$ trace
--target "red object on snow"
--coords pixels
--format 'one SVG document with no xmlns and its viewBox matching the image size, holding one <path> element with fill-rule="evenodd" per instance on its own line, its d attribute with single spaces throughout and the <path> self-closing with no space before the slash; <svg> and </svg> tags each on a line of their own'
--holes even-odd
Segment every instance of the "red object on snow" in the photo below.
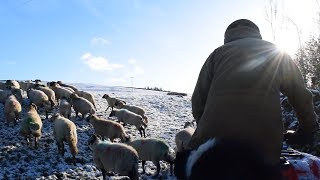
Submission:
<svg viewBox="0 0 320 180">
<path fill-rule="evenodd" d="M 287 150 L 283 150 L 281 154 L 282 156 L 281 161 L 282 159 L 283 165 L 282 174 L 285 180 L 292 180 L 305 179 L 316 180 L 320 180 L 320 159 L 317 157 L 310 154 L 305 153 L 301 152 L 291 149 L 285 149 Z"/>
</svg>

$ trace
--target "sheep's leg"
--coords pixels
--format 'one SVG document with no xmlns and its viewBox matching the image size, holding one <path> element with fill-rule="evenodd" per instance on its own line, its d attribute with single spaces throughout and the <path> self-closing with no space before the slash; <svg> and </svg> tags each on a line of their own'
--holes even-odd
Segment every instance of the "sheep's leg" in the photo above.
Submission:
<svg viewBox="0 0 320 180">
<path fill-rule="evenodd" d="M 110 106 L 109 105 L 105 111 L 107 111 L 108 110 Z"/>
<path fill-rule="evenodd" d="M 146 129 L 142 128 L 143 133 L 145 138 L 146 138 L 145 131 L 145 130 Z"/>
<path fill-rule="evenodd" d="M 82 114 L 82 119 L 86 118 L 85 117 L 85 114 Z"/>
<path fill-rule="evenodd" d="M 102 169 L 101 170 L 103 178 L 103 180 L 107 179 L 106 178 L 106 174 L 107 176 L 106 170 Z"/>
<path fill-rule="evenodd" d="M 46 115 L 46 119 L 48 119 L 48 111 L 47 110 L 45 111 Z"/>
<path fill-rule="evenodd" d="M 139 130 L 141 137 L 143 137 L 142 133 L 142 129 L 140 127 Z"/>
<path fill-rule="evenodd" d="M 142 166 L 143 172 L 141 173 L 145 174 L 145 165 L 146 161 L 144 160 L 142 160 Z"/>
<path fill-rule="evenodd" d="M 58 148 L 58 154 L 61 154 L 61 147 L 58 141 L 56 141 L 56 144 Z"/>
<path fill-rule="evenodd" d="M 160 173 L 160 169 L 161 169 L 159 161 L 155 162 L 152 162 L 156 165 L 157 169 L 157 171 L 155 175 L 152 177 L 156 177 L 154 178 L 158 177 L 159 173 Z"/>
<path fill-rule="evenodd" d="M 61 146 L 61 154 L 63 158 L 64 156 L 65 151 L 64 147 L 64 143 L 62 141 Z"/>
<path fill-rule="evenodd" d="M 37 149 L 38 147 L 38 138 L 36 137 L 34 137 L 35 148 Z"/>
<path fill-rule="evenodd" d="M 73 165 L 76 165 L 76 158 L 74 154 L 73 157 Z"/>
<path fill-rule="evenodd" d="M 75 111 L 76 117 L 80 117 L 78 115 L 78 111 Z"/>
</svg>

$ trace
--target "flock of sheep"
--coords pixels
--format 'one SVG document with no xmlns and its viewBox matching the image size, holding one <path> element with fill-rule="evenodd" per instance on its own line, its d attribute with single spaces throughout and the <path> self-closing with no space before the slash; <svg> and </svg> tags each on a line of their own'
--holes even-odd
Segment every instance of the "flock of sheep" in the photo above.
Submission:
<svg viewBox="0 0 320 180">
<path fill-rule="evenodd" d="M 53 81 L 43 85 L 40 80 L 30 81 L 22 81 L 8 80 L 4 83 L 0 83 L 0 103 L 4 104 L 4 112 L 6 123 L 9 124 L 20 125 L 20 133 L 28 142 L 34 139 L 34 144 L 37 149 L 38 141 L 41 136 L 42 120 L 39 115 L 39 107 L 45 112 L 46 119 L 54 123 L 53 134 L 58 148 L 58 152 L 62 157 L 65 151 L 64 146 L 64 141 L 68 144 L 72 155 L 74 164 L 77 162 L 75 157 L 78 152 L 77 145 L 78 141 L 77 134 L 77 128 L 74 122 L 70 120 L 72 109 L 75 113 L 77 118 L 80 112 L 82 119 L 86 119 L 93 127 L 95 134 L 92 135 L 87 142 L 93 153 L 93 161 L 97 167 L 102 173 L 104 180 L 107 176 L 107 172 L 114 172 L 120 175 L 129 176 L 130 179 L 139 179 L 138 166 L 139 160 L 141 160 L 143 173 L 146 173 L 144 168 L 146 161 L 151 161 L 156 165 L 157 170 L 154 176 L 157 177 L 161 169 L 159 161 L 163 160 L 170 163 L 170 171 L 173 175 L 173 165 L 175 157 L 175 153 L 169 145 L 162 140 L 154 138 L 146 138 L 145 131 L 148 125 L 148 119 L 143 108 L 127 104 L 123 100 L 104 94 L 102 98 L 106 99 L 108 106 L 106 112 L 111 107 L 111 112 L 109 117 L 116 117 L 117 121 L 112 118 L 108 119 L 102 118 L 95 115 L 97 110 L 94 98 L 91 93 L 79 90 L 75 87 L 71 85 L 65 84 L 60 81 L 55 82 Z M 187 122 L 184 129 L 180 130 L 176 135 L 175 141 L 176 145 L 175 151 L 178 152 L 184 150 L 194 131 L 193 122 Z M 134 125 L 139 132 L 141 137 L 133 140 L 126 132 L 125 128 L 126 124 Z M 27 103 L 26 108 L 27 113 L 20 122 L 22 109 L 23 95 L 25 91 L 30 103 Z M 50 112 L 52 114 L 50 118 L 48 116 Z"/>
</svg>

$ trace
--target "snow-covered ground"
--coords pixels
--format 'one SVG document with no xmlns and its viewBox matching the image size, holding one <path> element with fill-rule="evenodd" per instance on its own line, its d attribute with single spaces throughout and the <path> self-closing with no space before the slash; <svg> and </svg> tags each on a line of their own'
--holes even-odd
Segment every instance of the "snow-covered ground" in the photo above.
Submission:
<svg viewBox="0 0 320 180">
<path fill-rule="evenodd" d="M 44 113 L 40 113 L 43 120 L 42 136 L 39 142 L 39 148 L 35 149 L 33 145 L 28 145 L 23 137 L 19 136 L 19 131 L 21 120 L 19 121 L 17 126 L 10 125 L 9 128 L 4 122 L 4 106 L 0 103 L 0 179 L 102 179 L 102 173 L 94 166 L 92 158 L 92 153 L 87 145 L 87 141 L 89 137 L 93 132 L 92 126 L 84 120 L 77 119 L 73 113 L 71 119 L 77 126 L 79 152 L 76 157 L 78 162 L 74 166 L 71 161 L 71 156 L 68 145 L 65 146 L 66 152 L 64 157 L 59 156 L 56 144 L 53 135 L 53 123 L 45 119 Z M 87 91 L 93 94 L 97 103 L 97 115 L 107 119 L 111 110 L 105 111 L 107 107 L 107 101 L 101 97 L 105 94 L 125 100 L 127 104 L 139 106 L 145 109 L 149 122 L 146 132 L 147 137 L 159 138 L 164 140 L 173 148 L 175 147 L 174 138 L 177 131 L 182 128 L 186 121 L 192 121 L 191 106 L 190 95 L 184 96 L 167 95 L 167 92 L 154 91 L 141 89 L 118 87 L 109 87 L 84 84 L 74 84 L 81 90 Z M 169 165 L 161 161 L 161 169 L 160 179 L 177 179 L 170 175 Z M 146 162 L 146 174 L 141 174 L 141 179 L 150 179 L 156 168 L 152 162 Z M 139 133 L 134 126 L 126 125 L 126 130 L 133 138 L 140 137 Z M 24 101 L 22 118 L 25 114 L 25 106 L 27 103 L 27 98 Z M 142 173 L 141 162 L 139 165 L 139 172 Z M 121 179 L 121 177 L 114 176 L 113 179 Z M 24 94 L 25 99 L 27 94 Z"/>
</svg>

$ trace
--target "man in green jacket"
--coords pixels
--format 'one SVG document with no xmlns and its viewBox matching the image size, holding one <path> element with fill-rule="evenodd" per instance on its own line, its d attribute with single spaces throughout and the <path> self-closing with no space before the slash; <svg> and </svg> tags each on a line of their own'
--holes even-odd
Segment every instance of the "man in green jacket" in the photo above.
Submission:
<svg viewBox="0 0 320 180">
<path fill-rule="evenodd" d="M 197 124 L 197 128 L 189 144 L 190 149 L 195 149 L 206 141 L 211 138 L 222 138 L 235 140 L 254 146 L 256 151 L 260 153 L 266 164 L 275 165 L 279 163 L 283 139 L 283 128 L 280 104 L 280 92 L 287 96 L 290 103 L 293 107 L 299 122 L 299 128 L 294 135 L 296 142 L 307 141 L 318 128 L 317 116 L 314 111 L 312 96 L 311 92 L 306 88 L 303 78 L 298 68 L 289 55 L 280 50 L 272 43 L 262 40 L 259 29 L 253 22 L 245 19 L 240 19 L 230 24 L 225 33 L 224 44 L 213 51 L 208 58 L 201 69 L 197 83 L 192 96 L 192 112 Z"/>
</svg>

